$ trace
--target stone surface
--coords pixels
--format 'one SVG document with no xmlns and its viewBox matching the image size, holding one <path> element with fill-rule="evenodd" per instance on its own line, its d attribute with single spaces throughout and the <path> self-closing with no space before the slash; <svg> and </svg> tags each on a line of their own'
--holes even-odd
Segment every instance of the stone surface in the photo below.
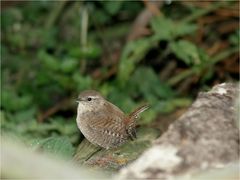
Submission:
<svg viewBox="0 0 240 180">
<path fill-rule="evenodd" d="M 226 166 L 228 163 L 236 161 L 239 159 L 239 130 L 236 124 L 237 110 L 235 106 L 239 93 L 239 87 L 236 85 L 228 83 L 224 83 L 216 86 L 209 92 L 199 94 L 197 100 L 192 105 L 187 112 L 174 122 L 162 136 L 156 140 L 154 145 L 149 149 L 138 159 L 133 163 L 127 167 L 122 169 L 116 179 L 139 178 L 158 178 L 169 179 L 180 175 L 182 176 L 187 175 L 189 178 L 194 172 L 206 170 L 212 168 L 217 168 Z"/>
</svg>

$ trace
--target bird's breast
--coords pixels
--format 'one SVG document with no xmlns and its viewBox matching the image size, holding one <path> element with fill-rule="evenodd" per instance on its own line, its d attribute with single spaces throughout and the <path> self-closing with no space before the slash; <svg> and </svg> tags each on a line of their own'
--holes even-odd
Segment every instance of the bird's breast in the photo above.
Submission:
<svg viewBox="0 0 240 180">
<path fill-rule="evenodd" d="M 85 106 L 84 104 L 80 103 L 78 105 L 77 112 L 77 116 L 76 120 L 77 122 L 78 128 L 82 131 L 87 124 L 85 123 L 89 122 L 86 120 L 89 119 L 89 115 L 91 114 L 91 109 Z"/>
</svg>

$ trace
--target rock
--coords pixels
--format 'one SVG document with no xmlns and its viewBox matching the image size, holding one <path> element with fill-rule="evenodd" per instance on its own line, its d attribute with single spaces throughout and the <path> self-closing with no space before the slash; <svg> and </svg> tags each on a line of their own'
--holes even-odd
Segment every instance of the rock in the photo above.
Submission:
<svg viewBox="0 0 240 180">
<path fill-rule="evenodd" d="M 121 170 L 116 179 L 140 178 L 169 179 L 179 176 L 191 177 L 194 173 L 214 168 L 224 167 L 229 163 L 233 162 L 239 159 L 239 130 L 236 124 L 237 110 L 234 105 L 237 100 L 239 92 L 239 87 L 236 85 L 228 83 L 224 83 L 216 86 L 209 92 L 199 94 L 197 100 L 192 105 L 186 113 L 182 115 L 179 119 L 169 126 L 168 130 L 160 137 L 155 142 L 153 146 L 149 149 L 138 159 L 133 163 Z"/>
</svg>

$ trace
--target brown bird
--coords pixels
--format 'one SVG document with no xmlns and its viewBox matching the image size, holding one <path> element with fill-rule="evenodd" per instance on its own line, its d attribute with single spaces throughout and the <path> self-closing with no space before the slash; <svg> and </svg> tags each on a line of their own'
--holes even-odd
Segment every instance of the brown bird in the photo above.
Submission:
<svg viewBox="0 0 240 180">
<path fill-rule="evenodd" d="M 130 138 L 132 141 L 136 136 L 136 119 L 138 118 L 139 114 L 148 109 L 148 105 L 144 105 L 138 108 L 134 111 L 128 115 L 126 115 L 116 106 L 103 98 L 101 94 L 93 90 L 88 90 L 83 92 L 78 96 L 78 100 L 77 119 L 76 119 L 78 127 L 85 137 L 87 139 L 92 143 L 100 146 L 107 149 L 114 147 L 120 146 Z"/>
</svg>

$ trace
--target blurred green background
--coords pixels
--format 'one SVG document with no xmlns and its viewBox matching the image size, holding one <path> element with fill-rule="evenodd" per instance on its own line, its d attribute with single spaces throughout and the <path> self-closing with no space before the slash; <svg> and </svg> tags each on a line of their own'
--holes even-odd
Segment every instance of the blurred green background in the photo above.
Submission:
<svg viewBox="0 0 240 180">
<path fill-rule="evenodd" d="M 77 105 L 75 101 L 79 92 L 88 89 L 94 89 L 100 91 L 107 99 L 121 108 L 124 112 L 129 113 L 140 104 L 148 102 L 151 107 L 137 123 L 141 126 L 152 126 L 161 127 L 161 117 L 173 114 L 179 109 L 184 109 L 188 107 L 199 91 L 207 90 L 215 84 L 228 81 L 239 81 L 239 26 L 238 1 L 214 1 L 210 2 L 184 1 L 160 1 L 156 2 L 136 1 L 43 1 L 24 1 L 16 2 L 1 1 L 1 125 L 2 135 L 8 135 L 17 140 L 22 141 L 34 148 L 39 148 L 43 151 L 61 154 L 67 157 L 72 157 L 77 146 L 81 142 L 82 138 L 75 122 Z"/>
</svg>

